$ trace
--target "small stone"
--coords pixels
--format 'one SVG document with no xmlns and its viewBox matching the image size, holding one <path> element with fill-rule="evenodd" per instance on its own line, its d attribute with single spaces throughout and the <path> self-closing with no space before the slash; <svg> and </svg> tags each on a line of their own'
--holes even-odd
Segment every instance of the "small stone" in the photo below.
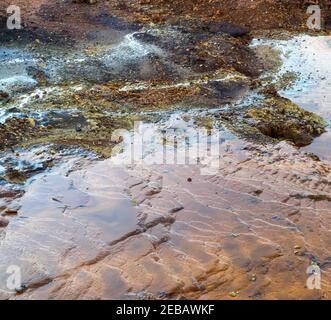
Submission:
<svg viewBox="0 0 331 320">
<path fill-rule="evenodd" d="M 30 118 L 28 118 L 27 121 L 29 126 L 33 128 L 34 128 L 36 124 L 34 119 Z"/>
<path fill-rule="evenodd" d="M 10 97 L 8 93 L 0 90 L 0 101 L 6 103 L 9 101 Z"/>
<path fill-rule="evenodd" d="M 18 294 L 22 294 L 27 290 L 27 286 L 23 285 L 21 285 L 21 286 L 15 289 L 16 293 Z"/>
<path fill-rule="evenodd" d="M 231 297 L 237 297 L 239 293 L 240 292 L 233 292 L 235 291 L 229 293 L 230 298 Z"/>
<path fill-rule="evenodd" d="M 117 144 L 122 143 L 124 140 L 123 136 L 117 136 L 115 135 L 111 137 L 111 142 Z"/>
<path fill-rule="evenodd" d="M 0 215 L 5 216 L 13 216 L 18 214 L 18 210 L 14 209 L 7 209 Z"/>
<path fill-rule="evenodd" d="M 184 207 L 182 206 L 178 206 L 176 207 L 175 207 L 169 210 L 169 213 L 175 213 L 180 211 L 184 209 Z"/>
<path fill-rule="evenodd" d="M 0 217 L 0 227 L 2 228 L 6 227 L 9 223 L 9 220 L 3 217 Z"/>
<path fill-rule="evenodd" d="M 12 107 L 6 110 L 8 111 L 6 112 L 11 113 L 18 113 L 21 111 L 16 107 Z"/>
<path fill-rule="evenodd" d="M 263 190 L 259 189 L 253 191 L 254 195 L 258 196 L 262 194 L 263 192 Z"/>
<path fill-rule="evenodd" d="M 76 132 L 81 132 L 82 130 L 82 125 L 78 123 L 75 128 Z"/>
<path fill-rule="evenodd" d="M 257 278 L 256 274 L 254 274 L 250 277 L 250 281 L 254 282 L 258 279 Z"/>
</svg>

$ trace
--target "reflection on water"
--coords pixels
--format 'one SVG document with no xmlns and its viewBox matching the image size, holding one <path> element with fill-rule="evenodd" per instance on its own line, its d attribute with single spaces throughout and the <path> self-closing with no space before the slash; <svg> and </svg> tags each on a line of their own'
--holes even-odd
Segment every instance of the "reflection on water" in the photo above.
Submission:
<svg viewBox="0 0 331 320">
<path fill-rule="evenodd" d="M 242 142 L 225 128 L 219 125 L 209 129 L 202 127 L 198 127 L 195 123 L 195 113 L 175 112 L 167 118 L 155 123 L 139 121 L 135 122 L 135 128 L 131 131 L 120 130 L 119 135 L 123 137 L 123 142 L 120 147 L 120 152 L 115 155 L 108 161 L 115 165 L 134 165 L 141 164 L 149 166 L 155 164 L 198 165 L 202 167 L 207 167 L 211 170 L 219 171 L 219 161 L 225 154 L 235 148 L 239 155 L 241 154 Z"/>
<path fill-rule="evenodd" d="M 28 289 L 21 297 L 57 299 L 146 297 L 141 292 L 148 292 L 150 297 L 217 299 L 229 298 L 229 293 L 238 292 L 240 298 L 268 299 L 281 298 L 320 298 L 320 292 L 305 290 L 306 268 L 313 259 L 326 267 L 330 264 L 330 189 L 328 172 L 322 165 L 303 155 L 284 142 L 268 147 L 245 144 L 220 125 L 218 121 L 197 121 L 197 114 L 210 120 L 211 110 L 206 111 L 175 112 L 154 123 L 140 122 L 137 129 L 140 142 L 132 144 L 132 131 L 118 132 L 119 140 L 118 151 L 112 158 L 92 162 L 79 151 L 67 155 L 50 148 L 14 151 L 0 162 L 0 174 L 5 174 L 9 167 L 22 171 L 28 180 L 24 187 L 25 194 L 21 197 L 8 225 L 3 231 L 0 246 L 0 293 L 7 276 L 4 270 L 10 265 L 20 265 L 24 282 Z M 326 38 L 299 37 L 288 41 L 273 43 L 281 49 L 285 63 L 279 72 L 302 71 L 301 77 L 291 89 L 281 92 L 306 109 L 314 111 L 331 120 L 327 91 L 331 69 L 327 64 L 330 40 Z M 324 134 L 310 146 L 316 153 L 326 157 L 329 134 Z M 216 140 L 201 140 L 202 127 L 215 130 Z M 26 95 L 17 101 L 19 108 L 23 108 L 32 95 Z M 135 41 L 126 37 L 125 48 L 134 50 Z M 0 298 L 13 298 L 14 292 L 5 293 Z M 212 172 L 201 170 L 212 168 L 215 163 L 217 170 Z M 216 145 L 216 158 L 212 153 Z"/>
<path fill-rule="evenodd" d="M 331 114 L 331 90 L 331 65 L 330 61 L 331 49 L 331 37 L 322 37 L 300 36 L 288 41 L 277 41 L 277 47 L 281 50 L 284 63 L 280 71 L 281 75 L 288 71 L 299 73 L 299 78 L 292 88 L 281 91 L 282 95 L 290 99 L 305 109 L 316 113 L 320 115 L 327 121 L 329 125 L 326 133 L 314 140 L 312 144 L 304 148 L 303 151 L 311 152 L 317 155 L 322 159 L 331 160 L 331 132 L 330 128 Z"/>
</svg>

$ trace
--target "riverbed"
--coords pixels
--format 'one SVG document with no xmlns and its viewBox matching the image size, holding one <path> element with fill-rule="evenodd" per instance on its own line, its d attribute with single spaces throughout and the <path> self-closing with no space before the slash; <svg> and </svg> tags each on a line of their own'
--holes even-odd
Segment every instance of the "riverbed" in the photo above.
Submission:
<svg viewBox="0 0 331 320">
<path fill-rule="evenodd" d="M 0 89 L 8 91 L 12 99 L 0 108 L 0 123 L 23 118 L 24 138 L 1 152 L 0 173 L 2 177 L 0 207 L 8 224 L 0 232 L 0 277 L 2 285 L 6 283 L 8 265 L 19 266 L 23 283 L 15 291 L 1 285 L 0 297 L 4 299 L 189 299 L 328 299 L 331 280 L 328 269 L 330 264 L 330 146 L 330 128 L 307 147 L 298 148 L 288 141 L 265 141 L 261 144 L 241 136 L 220 120 L 220 115 L 233 110 L 245 110 L 249 105 L 261 102 L 262 96 L 252 87 L 248 76 L 235 70 L 205 73 L 204 67 L 187 68 L 184 62 L 178 70 L 171 55 L 153 37 L 160 36 L 166 44 L 165 30 L 152 30 L 143 35 L 128 31 L 117 35 L 116 41 L 108 46 L 83 47 L 76 51 L 48 51 L 4 47 L 0 49 L 1 70 Z M 287 40 L 267 40 L 267 44 L 279 50 L 282 63 L 275 76 L 275 81 L 285 72 L 298 74 L 287 88 L 278 91 L 280 95 L 290 99 L 301 107 L 320 115 L 330 124 L 328 94 L 331 79 L 328 58 L 330 51 L 330 37 L 295 35 Z M 323 269 L 323 289 L 319 291 L 306 289 L 306 268 L 315 262 Z M 251 45 L 258 46 L 260 41 L 254 40 Z"/>
</svg>

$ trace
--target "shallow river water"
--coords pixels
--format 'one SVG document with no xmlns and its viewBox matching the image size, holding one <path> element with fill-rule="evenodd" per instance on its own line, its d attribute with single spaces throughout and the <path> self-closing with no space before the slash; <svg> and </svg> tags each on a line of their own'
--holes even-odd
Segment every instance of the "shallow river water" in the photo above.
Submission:
<svg viewBox="0 0 331 320">
<path fill-rule="evenodd" d="M 300 151 L 284 142 L 271 146 L 259 146 L 241 140 L 221 125 L 213 123 L 217 139 L 205 141 L 201 151 L 201 140 L 209 136 L 195 124 L 194 117 L 198 114 L 208 116 L 219 109 L 167 112 L 157 122 L 143 121 L 137 123 L 134 144 L 132 131 L 119 132 L 124 140 L 115 148 L 113 157 L 96 161 L 93 154 L 80 149 L 58 150 L 52 146 L 11 151 L 1 156 L 9 161 L 0 162 L 0 174 L 9 163 L 30 167 L 29 163 L 43 163 L 51 155 L 54 165 L 47 170 L 30 176 L 25 183 L 15 187 L 17 191 L 24 190 L 24 194 L 12 203 L 0 205 L 15 207 L 17 212 L 9 217 L 10 223 L 0 235 L 0 298 L 26 298 L 98 299 L 117 298 L 133 299 L 194 298 L 205 299 L 262 298 L 329 298 L 331 253 L 330 178 L 329 170 L 331 130 L 314 140 L 312 144 Z M 331 122 L 330 103 L 328 97 L 331 81 L 331 64 L 327 62 L 331 50 L 329 37 L 299 36 L 287 41 L 275 40 L 270 42 L 281 51 L 284 63 L 279 74 L 289 71 L 300 72 L 299 80 L 281 93 L 306 109 L 317 113 Z M 323 291 L 306 289 L 306 269 L 313 260 L 323 268 Z M 23 283 L 20 290 L 9 290 L 4 284 L 8 276 L 5 272 L 10 265 L 19 266 Z M 11 67 L 13 60 L 0 70 L 11 75 L 8 81 L 2 77 L 1 86 L 7 86 L 11 78 L 25 72 L 18 59 L 15 70 Z M 304 156 L 305 151 L 315 153 L 326 162 L 316 162 Z M 132 50 L 132 38 L 126 37 L 123 43 Z M 136 54 L 145 54 L 145 48 L 140 45 Z M 111 66 L 115 61 L 110 54 L 107 61 Z M 0 111 L 1 121 L 10 115 Z M 1 61 L 5 62 L 6 52 L 2 50 Z M 69 108 L 66 112 L 77 112 Z"/>
<path fill-rule="evenodd" d="M 291 87 L 280 91 L 281 95 L 288 98 L 306 110 L 314 112 L 322 116 L 328 123 L 328 129 L 326 133 L 314 140 L 312 144 L 304 148 L 305 151 L 314 153 L 324 159 L 331 160 L 331 149 L 330 145 L 331 141 L 330 122 L 331 124 L 331 101 L 330 97 L 331 79 L 331 64 L 329 63 L 331 52 L 331 36 L 314 37 L 305 35 L 295 37 L 289 40 L 269 40 L 253 41 L 253 45 L 266 44 L 270 45 L 280 51 L 281 56 L 283 63 L 278 73 L 279 77 L 289 72 L 297 74 L 297 78 Z"/>
</svg>

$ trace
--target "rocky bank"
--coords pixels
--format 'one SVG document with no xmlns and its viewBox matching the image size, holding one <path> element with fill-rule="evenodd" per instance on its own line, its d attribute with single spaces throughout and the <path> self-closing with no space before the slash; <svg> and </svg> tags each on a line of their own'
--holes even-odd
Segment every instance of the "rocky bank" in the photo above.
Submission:
<svg viewBox="0 0 331 320">
<path fill-rule="evenodd" d="M 309 145 L 328 130 L 329 120 L 284 96 L 281 91 L 292 86 L 301 76 L 290 72 L 278 78 L 284 61 L 277 49 L 277 39 L 295 39 L 304 44 L 299 32 L 308 32 L 305 27 L 307 2 L 303 1 L 136 1 L 60 1 L 30 0 L 16 2 L 22 9 L 23 30 L 8 31 L 4 25 L 6 17 L 1 10 L 0 87 L 0 256 L 0 297 L 4 299 L 282 299 L 329 299 L 330 229 L 330 162 L 299 148 Z M 312 263 L 318 264 L 323 271 L 323 288 L 319 291 L 306 289 L 306 269 Z M 145 135 L 142 159 L 132 162 L 131 137 L 138 124 Z M 14 264 L 21 268 L 23 283 L 15 290 L 6 289 L 7 267 Z M 200 129 L 212 140 L 201 157 L 196 134 Z M 276 45 L 251 46 L 254 39 L 275 40 Z M 193 148 L 193 153 L 181 165 L 175 162 L 185 154 L 186 147 Z M 325 9 L 323 35 L 327 34 L 329 15 Z M 165 150 L 176 157 L 162 162 Z M 217 148 L 217 155 L 210 153 Z"/>
</svg>

